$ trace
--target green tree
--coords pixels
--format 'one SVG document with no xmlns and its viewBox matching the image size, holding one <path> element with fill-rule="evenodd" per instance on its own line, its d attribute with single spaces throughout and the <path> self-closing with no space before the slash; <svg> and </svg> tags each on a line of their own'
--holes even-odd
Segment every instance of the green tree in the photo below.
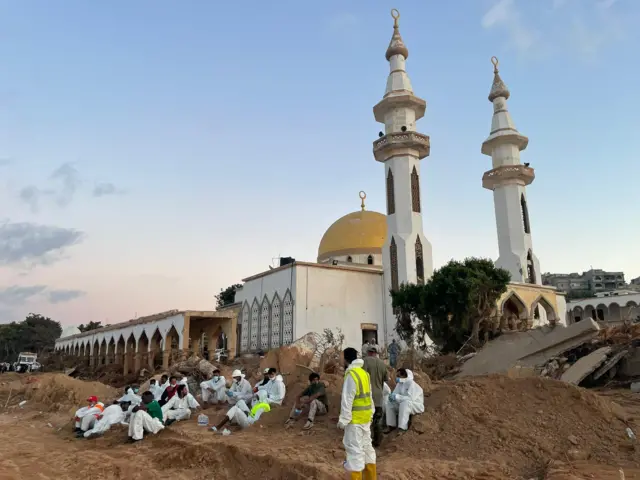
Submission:
<svg viewBox="0 0 640 480">
<path fill-rule="evenodd" d="M 230 286 L 225 289 L 221 289 L 220 293 L 215 296 L 216 300 L 216 307 L 219 308 L 235 303 L 235 295 L 237 290 L 243 286 L 240 284 L 235 284 Z"/>
<path fill-rule="evenodd" d="M 396 330 L 405 341 L 423 338 L 425 333 L 444 353 L 456 351 L 468 341 L 474 345 L 480 345 L 480 332 L 490 330 L 490 321 L 498 299 L 506 290 L 511 275 L 506 270 L 497 268 L 490 259 L 468 258 L 461 262 L 453 260 L 441 268 L 435 271 L 431 279 L 424 285 L 404 284 L 396 291 L 391 292 L 393 304 L 397 319 Z"/>
<path fill-rule="evenodd" d="M 55 344 L 55 340 L 60 337 L 62 330 L 60 324 L 47 317 L 37 314 L 30 313 L 22 322 L 14 322 L 4 325 L 0 325 L 0 357 L 5 361 L 15 361 L 20 352 L 27 351 L 40 354 L 45 349 L 53 348 Z"/>
<path fill-rule="evenodd" d="M 85 325 L 81 323 L 78 327 L 78 328 L 81 332 L 85 332 L 98 329 L 103 327 L 102 323 L 100 322 L 96 322 L 92 321 Z"/>
</svg>

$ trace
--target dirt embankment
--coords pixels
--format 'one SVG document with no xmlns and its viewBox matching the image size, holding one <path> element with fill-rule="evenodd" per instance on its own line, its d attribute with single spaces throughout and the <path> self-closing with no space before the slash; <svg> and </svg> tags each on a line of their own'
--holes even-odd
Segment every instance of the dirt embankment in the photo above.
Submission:
<svg viewBox="0 0 640 480">
<path fill-rule="evenodd" d="M 58 433 L 55 428 L 69 420 L 69 412 L 75 410 L 89 394 L 112 399 L 120 393 L 108 387 L 50 374 L 16 377 L 0 376 L 0 456 L 0 478 L 9 480 L 29 478 L 83 480 L 139 479 L 148 478 L 188 480 L 261 478 L 268 479 L 324 479 L 343 478 L 342 462 L 344 458 L 340 431 L 336 429 L 342 375 L 323 375 L 329 391 L 330 414 L 319 418 L 312 432 L 301 432 L 302 421 L 291 430 L 282 428 L 294 398 L 307 383 L 308 370 L 297 367 L 287 375 L 287 400 L 282 408 L 275 408 L 252 428 L 224 437 L 198 426 L 194 417 L 189 421 L 179 422 L 138 444 L 127 446 L 125 427 L 115 427 L 103 437 L 95 440 L 75 440 L 68 425 Z M 638 411 L 630 401 L 628 409 L 592 392 L 551 380 L 536 378 L 515 379 L 496 376 L 461 381 L 437 383 L 425 390 L 425 414 L 414 418 L 410 432 L 401 437 L 389 436 L 378 451 L 379 478 L 452 480 L 489 479 L 495 480 L 534 479 L 541 480 L 620 479 L 619 469 L 624 468 L 625 479 L 640 479 L 640 455 L 637 444 L 626 436 L 627 426 L 640 433 L 636 423 Z M 206 409 L 211 423 L 219 421 L 225 409 Z M 9 388 L 14 392 L 7 409 L 2 411 Z M 16 405 L 21 399 L 28 399 L 23 409 Z"/>
</svg>

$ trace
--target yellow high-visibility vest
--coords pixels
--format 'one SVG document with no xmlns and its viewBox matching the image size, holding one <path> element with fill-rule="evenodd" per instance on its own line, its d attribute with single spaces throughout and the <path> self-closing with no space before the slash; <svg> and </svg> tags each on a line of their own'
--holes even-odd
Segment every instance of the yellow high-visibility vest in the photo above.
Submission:
<svg viewBox="0 0 640 480">
<path fill-rule="evenodd" d="M 368 373 L 361 367 L 353 367 L 347 371 L 345 376 L 350 375 L 353 379 L 356 386 L 356 393 L 352 407 L 352 419 L 351 423 L 356 424 L 367 424 L 372 421 L 373 411 L 373 407 L 371 397 L 370 378 Z"/>
</svg>

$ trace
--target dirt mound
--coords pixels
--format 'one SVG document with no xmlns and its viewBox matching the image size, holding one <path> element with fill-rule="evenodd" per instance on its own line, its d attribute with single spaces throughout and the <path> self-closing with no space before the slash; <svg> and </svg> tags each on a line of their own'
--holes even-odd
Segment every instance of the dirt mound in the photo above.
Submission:
<svg viewBox="0 0 640 480">
<path fill-rule="evenodd" d="M 28 385 L 26 390 L 25 397 L 30 400 L 36 403 L 41 404 L 50 411 L 59 411 L 68 410 L 73 413 L 78 408 L 86 403 L 87 398 L 94 395 L 107 405 L 119 396 L 119 392 L 113 388 L 98 382 L 88 382 L 75 379 L 62 374 L 46 374 L 46 375 L 31 377 L 37 380 Z"/>
<path fill-rule="evenodd" d="M 462 458 L 474 460 L 491 459 L 504 465 L 515 475 L 541 475 L 550 459 L 566 460 L 571 455 L 600 463 L 617 466 L 639 464 L 640 455 L 627 437 L 624 411 L 620 406 L 589 391 L 556 381 L 539 378 L 510 378 L 503 376 L 492 376 L 477 379 L 443 383 L 425 395 L 425 413 L 414 418 L 410 432 L 397 440 L 397 448 L 411 456 L 427 456 L 448 460 Z"/>
</svg>

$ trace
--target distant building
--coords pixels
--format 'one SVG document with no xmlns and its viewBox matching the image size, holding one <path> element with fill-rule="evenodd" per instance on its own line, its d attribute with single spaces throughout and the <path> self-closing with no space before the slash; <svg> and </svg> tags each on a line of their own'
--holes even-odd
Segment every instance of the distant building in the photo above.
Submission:
<svg viewBox="0 0 640 480">
<path fill-rule="evenodd" d="M 636 285 L 640 286 L 640 277 L 639 277 L 632 279 L 630 282 L 631 285 Z"/>
<path fill-rule="evenodd" d="M 569 293 L 585 292 L 591 294 L 616 290 L 626 286 L 623 272 L 611 272 L 598 269 L 592 269 L 581 274 L 576 273 L 562 274 L 546 273 L 542 275 L 543 284 L 553 286 L 562 291 Z M 640 277 L 634 280 L 640 281 Z"/>
</svg>

